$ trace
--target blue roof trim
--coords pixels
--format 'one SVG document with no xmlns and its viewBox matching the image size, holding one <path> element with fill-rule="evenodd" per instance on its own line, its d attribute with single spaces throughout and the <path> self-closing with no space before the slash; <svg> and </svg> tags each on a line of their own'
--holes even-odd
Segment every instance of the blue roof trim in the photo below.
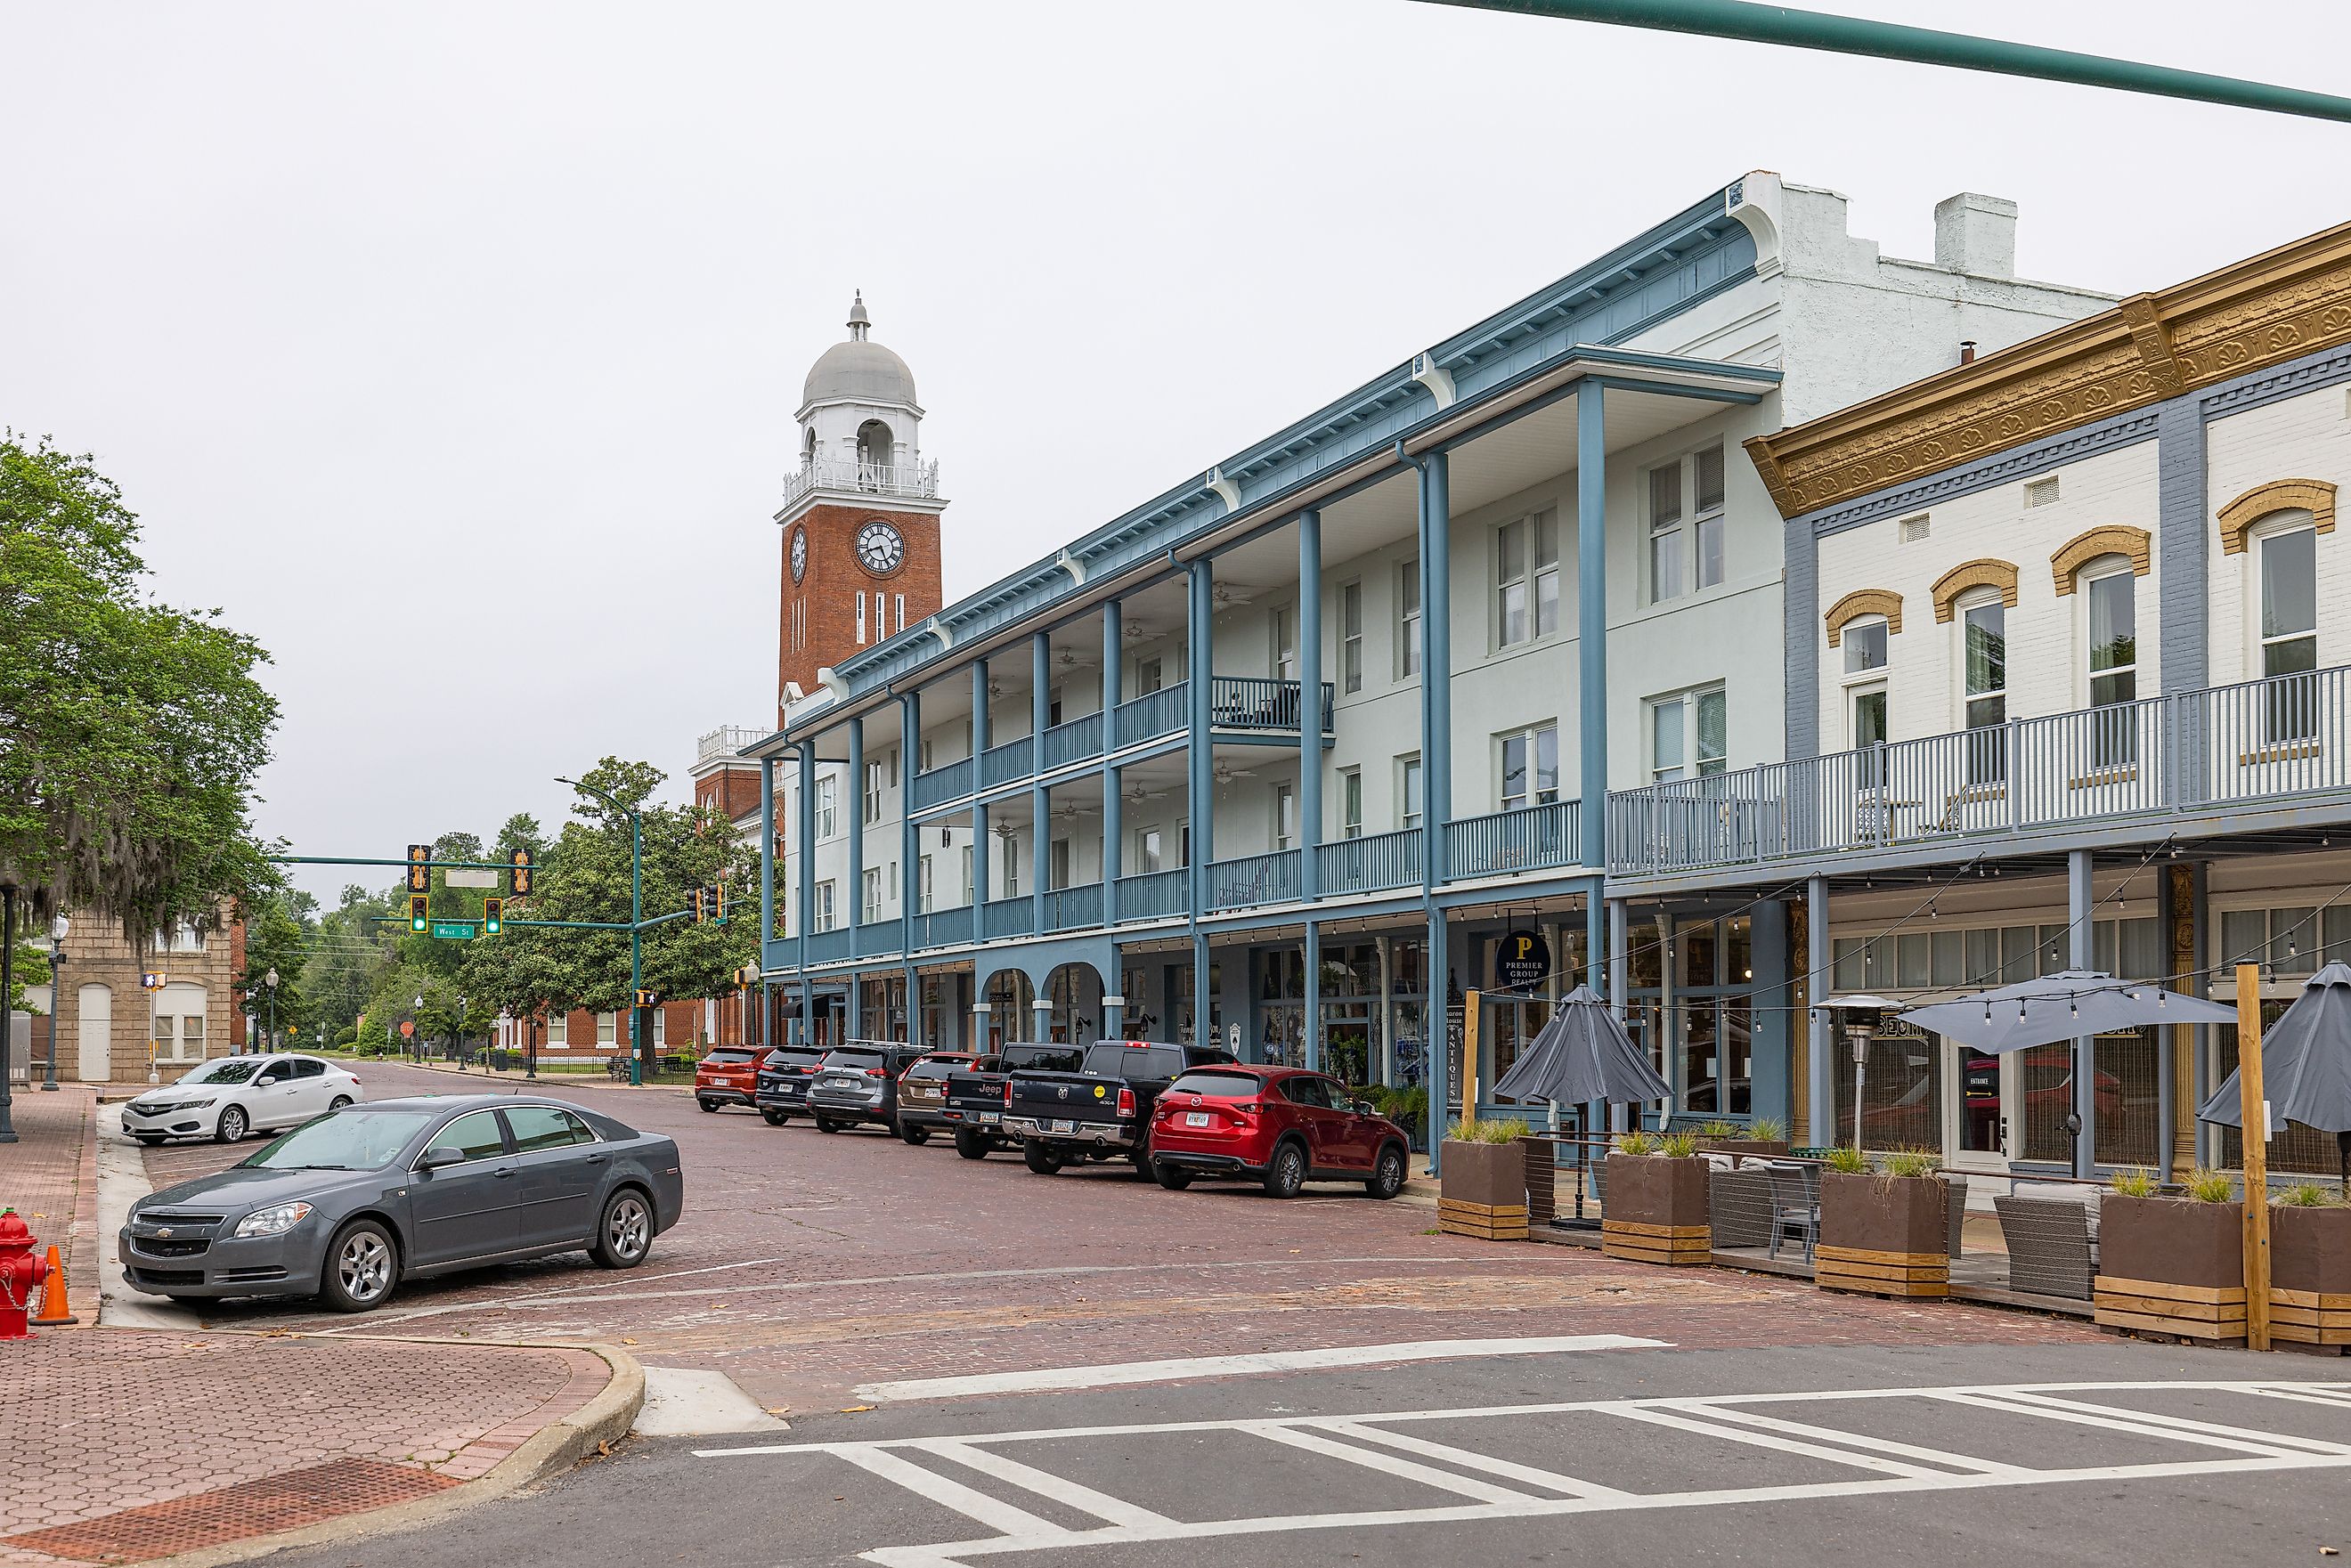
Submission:
<svg viewBox="0 0 2351 1568">
<path fill-rule="evenodd" d="M 1727 187 L 1553 283 L 1435 346 L 1429 357 L 1454 378 L 1458 406 L 1493 393 L 1585 346 L 1619 342 L 1753 275 L 1753 237 L 1729 212 Z M 1240 493 L 1242 512 L 1386 446 L 1441 412 L 1407 360 L 1341 398 L 1215 466 Z M 834 667 L 848 699 L 863 697 L 964 644 L 1036 614 L 1079 588 L 1061 552 L 998 581 Z M 1229 514 L 1222 499 L 1206 486 L 1204 472 L 1070 543 L 1063 554 L 1092 580 L 1178 547 Z M 1628 363 L 1656 363 L 1656 356 L 1628 355 Z"/>
</svg>

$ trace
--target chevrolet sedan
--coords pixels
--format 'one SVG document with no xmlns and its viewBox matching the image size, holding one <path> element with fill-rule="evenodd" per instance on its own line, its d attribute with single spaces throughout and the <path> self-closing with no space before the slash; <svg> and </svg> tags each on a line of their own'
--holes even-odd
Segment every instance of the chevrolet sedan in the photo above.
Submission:
<svg viewBox="0 0 2351 1568">
<path fill-rule="evenodd" d="M 126 1280 L 134 1289 L 180 1301 L 207 1298 L 315 1296 L 328 1307 L 356 1313 L 381 1305 L 400 1281 L 584 1249 L 600 1267 L 631 1269 L 645 1260 L 654 1236 L 676 1224 L 684 1201 L 678 1146 L 581 1106 L 517 1096 L 486 1094 L 395 1100 L 348 1106 L 279 1136 L 235 1166 L 153 1193 L 135 1203 L 118 1239 Z"/>
</svg>

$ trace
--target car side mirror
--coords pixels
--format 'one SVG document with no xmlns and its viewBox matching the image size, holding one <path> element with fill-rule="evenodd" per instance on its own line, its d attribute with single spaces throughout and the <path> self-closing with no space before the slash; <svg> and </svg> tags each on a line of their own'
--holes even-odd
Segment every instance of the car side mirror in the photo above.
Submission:
<svg viewBox="0 0 2351 1568">
<path fill-rule="evenodd" d="M 426 1149 L 417 1162 L 416 1169 L 423 1171 L 429 1171 L 463 1163 L 466 1157 L 459 1148 L 447 1145 L 437 1145 Z"/>
<path fill-rule="evenodd" d="M 1349 1108 L 1352 1113 L 1361 1116 L 1368 1116 L 1375 1114 L 1375 1109 L 1370 1102 L 1359 1099 L 1349 1102 Z"/>
</svg>

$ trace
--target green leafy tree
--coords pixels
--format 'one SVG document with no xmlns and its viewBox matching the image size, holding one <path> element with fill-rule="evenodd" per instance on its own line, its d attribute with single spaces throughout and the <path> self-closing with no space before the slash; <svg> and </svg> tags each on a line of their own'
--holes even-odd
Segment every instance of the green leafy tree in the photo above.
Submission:
<svg viewBox="0 0 2351 1568">
<path fill-rule="evenodd" d="M 308 999 L 309 1022 L 350 1026 L 366 1009 L 379 975 L 398 963 L 396 937 L 391 921 L 395 912 L 395 900 L 388 894 L 372 894 L 357 884 L 344 887 L 338 908 L 319 915 L 302 972 L 301 987 Z"/>
<path fill-rule="evenodd" d="M 28 900 L 37 922 L 60 909 L 89 910 L 116 920 L 137 947 L 183 919 L 210 925 L 225 897 L 253 903 L 280 881 L 249 827 L 253 779 L 267 758 L 277 706 L 253 674 L 266 657 L 257 643 L 217 622 L 218 611 L 194 615 L 161 604 L 141 592 L 137 519 L 92 461 L 0 431 L 0 880 Z"/>
<path fill-rule="evenodd" d="M 26 987 L 47 985 L 51 977 L 50 958 L 45 946 L 37 946 L 20 942 L 16 948 L 13 965 L 13 989 L 6 1004 L 11 1010 L 23 1009 L 26 1005 L 25 998 Z"/>
<path fill-rule="evenodd" d="M 310 1019 L 304 978 L 313 944 L 316 925 L 304 920 L 302 911 L 315 907 L 315 900 L 276 895 L 246 907 L 245 964 L 235 981 L 258 1029 L 266 1031 L 273 1023 L 282 1036 L 302 1030 Z M 274 971 L 279 979 L 273 997 L 266 977 Z"/>
</svg>

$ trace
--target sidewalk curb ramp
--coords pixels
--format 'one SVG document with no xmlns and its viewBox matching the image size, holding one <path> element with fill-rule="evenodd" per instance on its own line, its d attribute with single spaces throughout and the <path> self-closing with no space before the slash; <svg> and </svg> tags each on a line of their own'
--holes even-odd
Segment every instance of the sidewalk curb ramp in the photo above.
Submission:
<svg viewBox="0 0 2351 1568">
<path fill-rule="evenodd" d="M 617 1347 L 601 1344 L 556 1346 L 524 1341 L 467 1341 L 523 1348 L 585 1350 L 605 1361 L 612 1375 L 605 1388 L 571 1416 L 540 1429 L 485 1475 L 424 1498 L 329 1520 L 319 1523 L 148 1561 L 141 1568 L 207 1568 L 250 1560 L 289 1549 L 341 1542 L 433 1523 L 507 1496 L 575 1467 L 604 1444 L 619 1442 L 631 1430 L 645 1398 L 645 1373 L 635 1358 Z M 373 1336 L 388 1342 L 425 1345 L 447 1343 L 410 1336 Z"/>
</svg>

